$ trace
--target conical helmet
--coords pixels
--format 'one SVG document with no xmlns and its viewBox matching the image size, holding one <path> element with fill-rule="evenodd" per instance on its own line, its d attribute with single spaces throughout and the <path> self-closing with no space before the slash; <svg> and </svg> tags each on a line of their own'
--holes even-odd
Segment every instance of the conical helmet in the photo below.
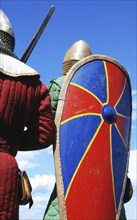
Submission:
<svg viewBox="0 0 137 220">
<path fill-rule="evenodd" d="M 4 12 L 0 9 L 0 41 L 1 47 L 6 48 L 8 50 L 9 50 L 13 51 L 14 49 L 15 43 L 15 39 L 13 30 L 10 22 L 8 18 Z"/>
<path fill-rule="evenodd" d="M 67 73 L 74 64 L 80 60 L 88 56 L 92 55 L 92 53 L 90 47 L 87 42 L 83 40 L 78 40 L 80 41 L 75 42 L 68 50 L 64 57 L 62 69 L 63 69 L 63 74 L 66 75 Z"/>
</svg>

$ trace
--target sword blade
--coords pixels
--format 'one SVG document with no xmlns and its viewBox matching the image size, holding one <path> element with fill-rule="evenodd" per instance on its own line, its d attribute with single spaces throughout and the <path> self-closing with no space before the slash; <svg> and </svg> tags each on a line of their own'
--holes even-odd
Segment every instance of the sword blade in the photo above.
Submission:
<svg viewBox="0 0 137 220">
<path fill-rule="evenodd" d="M 27 62 L 25 61 L 27 61 L 35 46 L 44 30 L 50 19 L 52 15 L 55 10 L 55 7 L 53 6 L 52 5 L 47 15 L 43 21 L 40 27 L 36 33 L 28 47 L 24 53 L 20 60 L 21 61 L 25 63 Z"/>
</svg>

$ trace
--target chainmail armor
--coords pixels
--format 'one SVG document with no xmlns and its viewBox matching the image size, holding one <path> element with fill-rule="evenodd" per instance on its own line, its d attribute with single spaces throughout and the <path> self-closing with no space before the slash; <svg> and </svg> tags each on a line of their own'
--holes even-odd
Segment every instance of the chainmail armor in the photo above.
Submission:
<svg viewBox="0 0 137 220">
<path fill-rule="evenodd" d="M 0 53 L 6 54 L 11 56 L 17 59 L 19 58 L 14 54 L 13 50 L 14 52 L 15 41 L 13 37 L 7 33 L 3 31 L 0 30 Z"/>
<path fill-rule="evenodd" d="M 66 75 L 67 73 L 74 64 L 78 62 L 78 60 L 69 60 L 65 62 L 64 62 L 62 67 L 63 69 L 63 75 Z"/>
</svg>

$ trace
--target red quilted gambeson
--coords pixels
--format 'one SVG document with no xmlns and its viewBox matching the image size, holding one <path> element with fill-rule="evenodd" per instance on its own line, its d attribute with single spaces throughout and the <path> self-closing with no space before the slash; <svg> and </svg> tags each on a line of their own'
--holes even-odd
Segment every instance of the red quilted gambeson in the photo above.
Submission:
<svg viewBox="0 0 137 220">
<path fill-rule="evenodd" d="M 22 151 L 43 149 L 47 147 L 53 143 L 53 124 L 50 99 L 47 87 L 39 80 L 38 76 L 27 76 L 11 77 L 4 74 L 0 71 L 0 152 L 0 216 L 0 220 L 18 220 L 19 193 L 19 187 L 18 166 L 14 157 L 15 157 L 18 150 Z M 23 128 L 27 127 L 27 129 Z"/>
<path fill-rule="evenodd" d="M 4 153 L 0 153 L 0 219 L 3 220 L 18 220 L 18 216 L 19 198 L 19 185 L 18 170 L 18 166 L 14 157 L 9 155 L 9 154 Z"/>
</svg>

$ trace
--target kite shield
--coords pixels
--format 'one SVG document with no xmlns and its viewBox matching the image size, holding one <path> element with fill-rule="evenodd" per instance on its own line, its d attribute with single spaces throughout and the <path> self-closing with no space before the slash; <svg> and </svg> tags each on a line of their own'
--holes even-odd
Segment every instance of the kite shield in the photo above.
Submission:
<svg viewBox="0 0 137 220">
<path fill-rule="evenodd" d="M 57 130 L 57 134 L 55 150 L 55 164 L 57 183 L 57 189 L 61 219 L 80 219 L 85 220 L 90 219 L 94 220 L 103 219 L 101 220 L 119 219 L 124 193 L 129 160 L 129 153 L 130 149 L 129 144 L 130 138 L 132 105 L 130 80 L 127 72 L 123 66 L 111 57 L 100 55 L 92 55 L 83 59 L 74 65 L 70 70 L 67 75 L 60 94 L 55 121 Z"/>
</svg>

